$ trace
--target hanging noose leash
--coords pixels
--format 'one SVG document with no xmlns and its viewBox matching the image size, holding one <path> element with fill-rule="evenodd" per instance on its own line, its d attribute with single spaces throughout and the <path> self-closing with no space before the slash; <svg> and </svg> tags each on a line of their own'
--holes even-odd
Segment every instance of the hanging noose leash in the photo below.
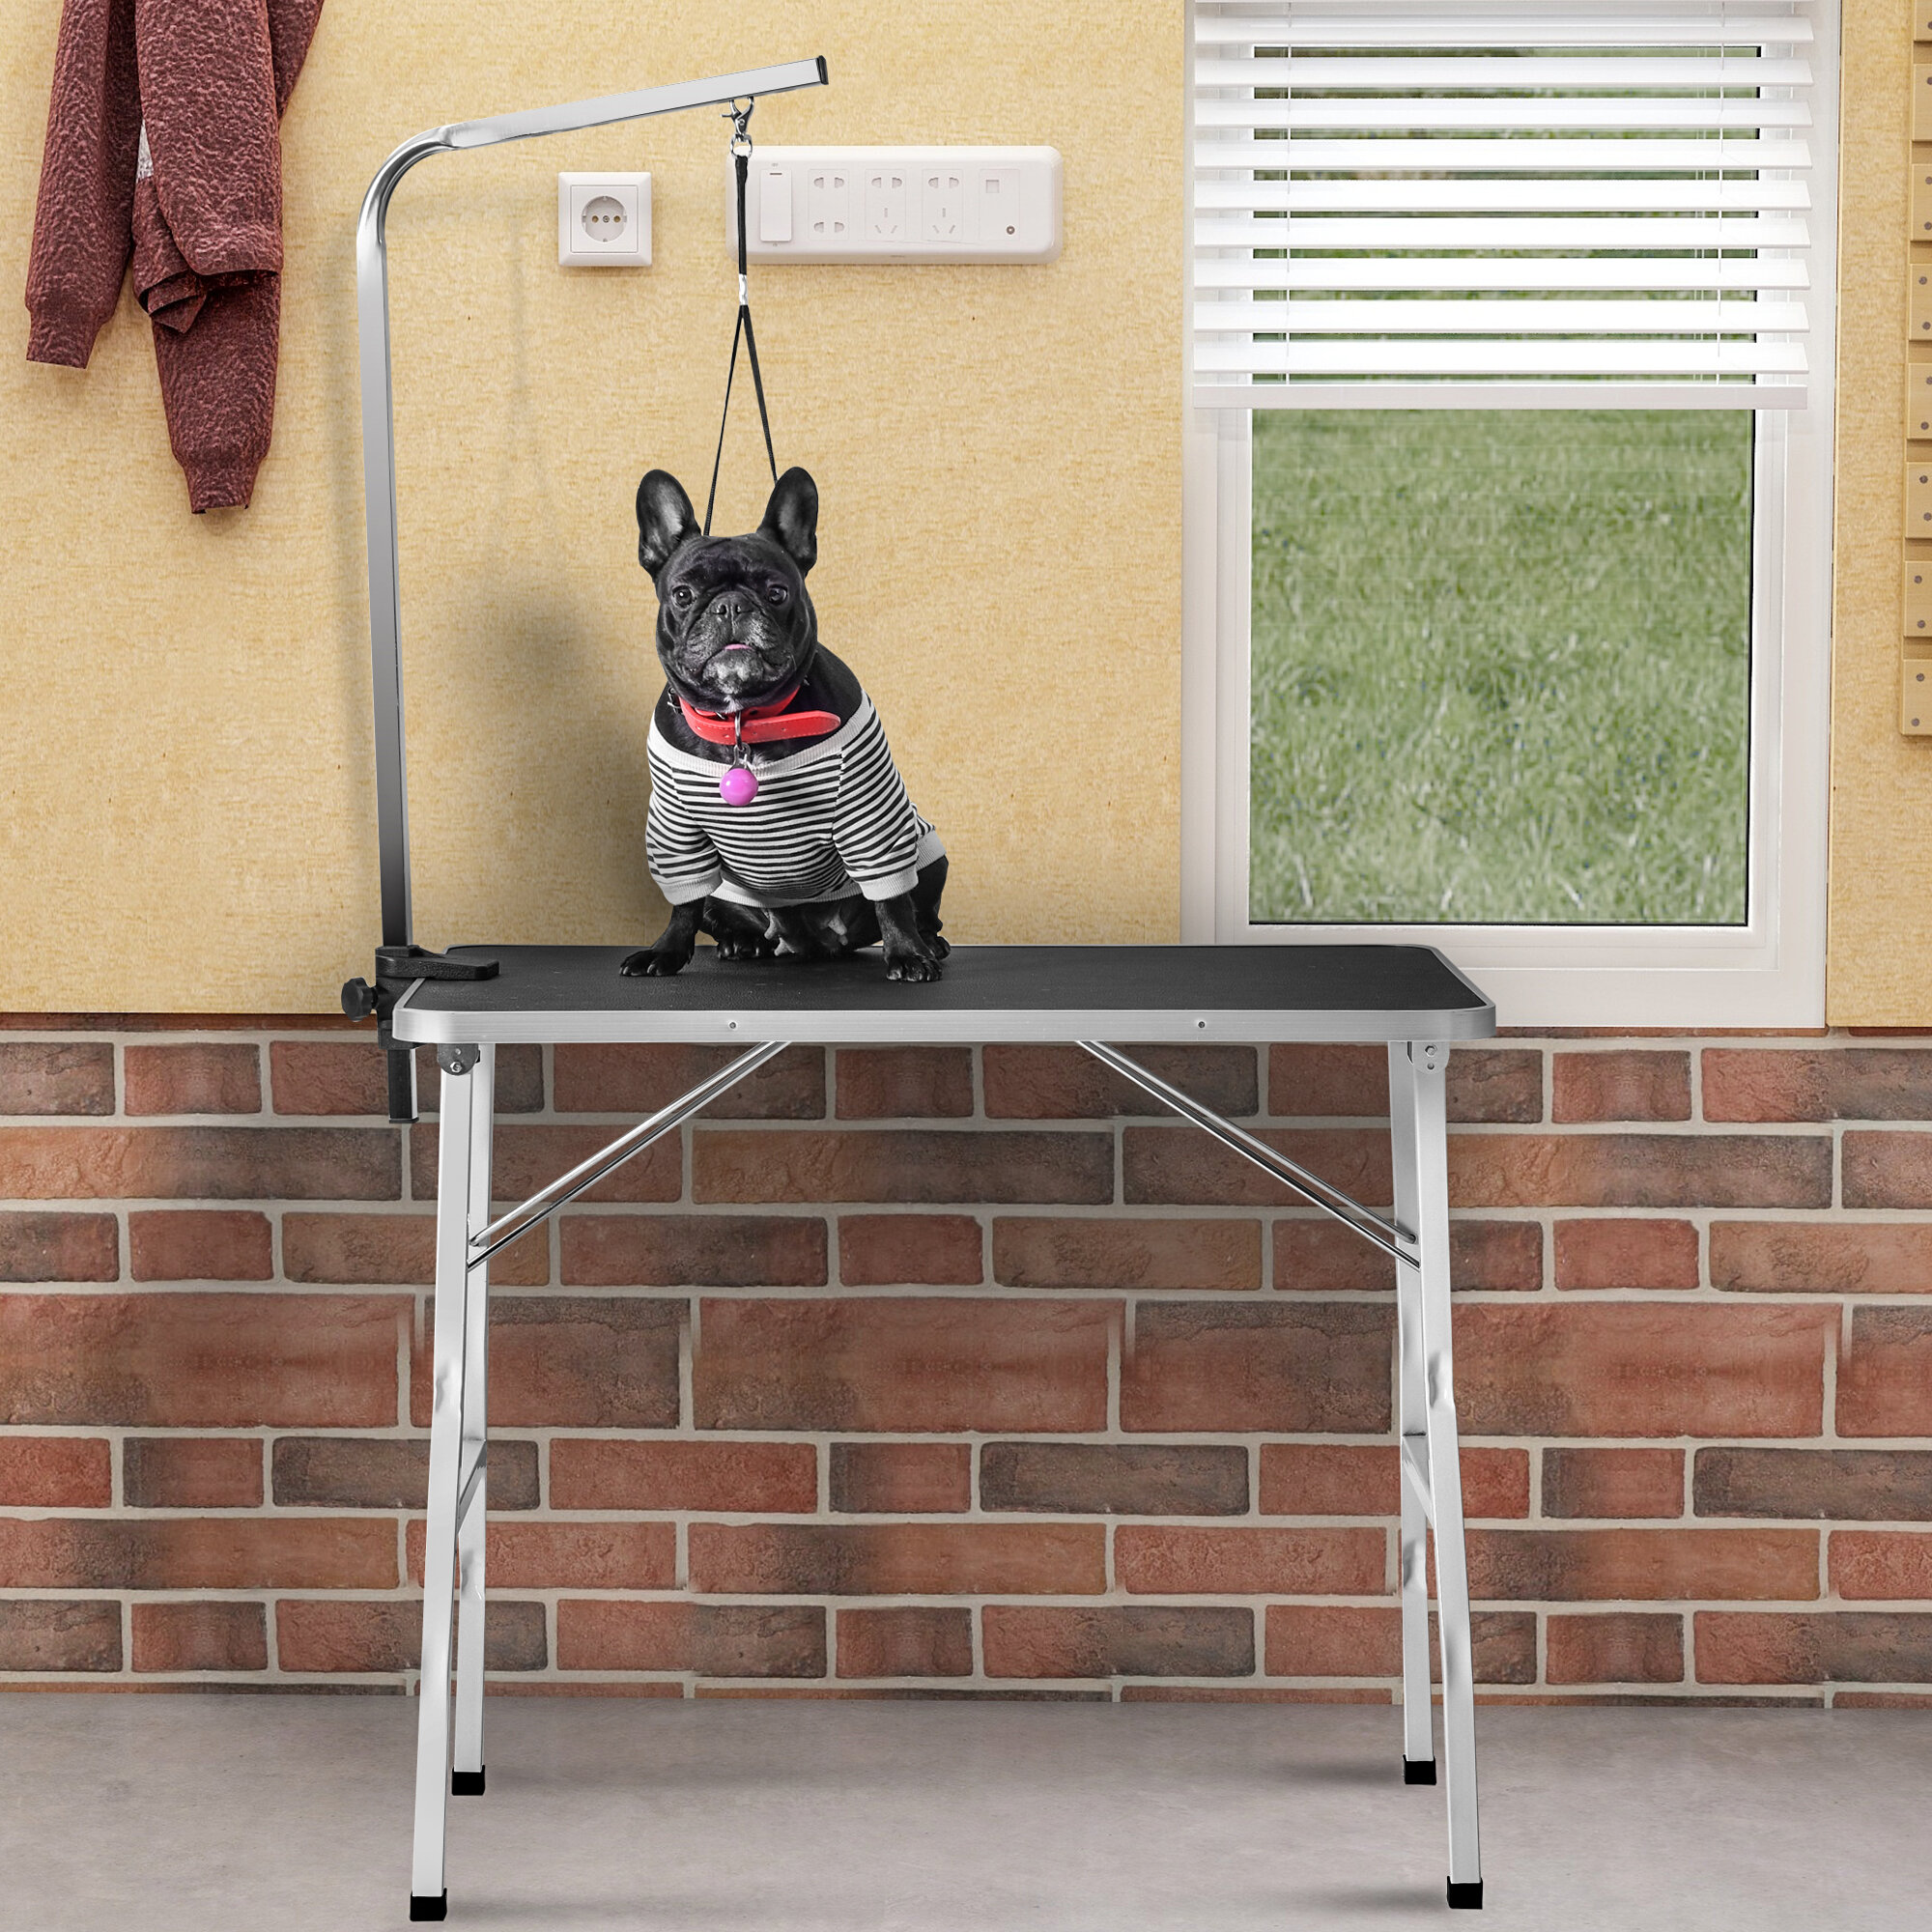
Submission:
<svg viewBox="0 0 1932 1932">
<path fill-rule="evenodd" d="M 742 105 L 735 101 L 727 117 L 734 127 L 729 149 L 734 160 L 736 184 L 738 306 L 714 468 L 703 524 L 703 534 L 710 534 L 740 340 L 744 342 L 753 378 L 768 459 L 775 486 L 779 477 L 748 295 L 747 213 L 749 162 L 753 149 L 748 128 L 756 101 L 747 99 Z"/>
</svg>

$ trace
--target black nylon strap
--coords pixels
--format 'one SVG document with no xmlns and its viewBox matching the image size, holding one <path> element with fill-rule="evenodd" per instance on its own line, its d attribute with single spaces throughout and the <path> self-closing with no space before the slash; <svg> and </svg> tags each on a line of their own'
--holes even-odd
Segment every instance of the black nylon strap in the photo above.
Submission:
<svg viewBox="0 0 1932 1932">
<path fill-rule="evenodd" d="M 703 524 L 703 534 L 710 534 L 740 340 L 745 342 L 774 486 L 778 478 L 773 441 L 747 291 L 747 203 L 749 152 L 734 149 L 736 180 L 738 273 L 741 296 L 731 352 L 714 467 Z"/>
</svg>

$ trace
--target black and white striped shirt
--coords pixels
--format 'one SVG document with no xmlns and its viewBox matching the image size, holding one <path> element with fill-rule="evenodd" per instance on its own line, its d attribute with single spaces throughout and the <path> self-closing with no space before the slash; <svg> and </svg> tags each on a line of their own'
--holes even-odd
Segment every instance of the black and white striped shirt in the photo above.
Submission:
<svg viewBox="0 0 1932 1932">
<path fill-rule="evenodd" d="M 944 851 L 933 827 L 913 808 L 869 697 L 837 731 L 786 757 L 756 764 L 757 795 L 748 806 L 728 806 L 719 792 L 725 766 L 670 745 L 654 716 L 647 748 L 652 788 L 647 817 L 646 847 L 650 873 L 667 900 L 675 905 L 713 895 L 741 904 L 771 906 L 829 901 L 860 894 L 878 901 L 911 890 L 919 871 Z"/>
</svg>

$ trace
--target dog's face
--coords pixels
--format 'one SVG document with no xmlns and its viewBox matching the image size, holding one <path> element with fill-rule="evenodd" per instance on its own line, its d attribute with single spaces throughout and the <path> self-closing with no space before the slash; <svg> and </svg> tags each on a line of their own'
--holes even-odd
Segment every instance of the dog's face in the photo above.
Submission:
<svg viewBox="0 0 1932 1932">
<path fill-rule="evenodd" d="M 639 561 L 652 577 L 660 601 L 656 637 L 658 656 L 673 691 L 707 712 L 736 712 L 774 699 L 805 675 L 817 645 L 815 614 L 804 580 L 815 560 L 816 488 L 809 472 L 794 467 L 778 481 L 758 530 L 741 536 L 702 536 L 689 497 L 675 478 L 659 469 L 644 474 L 637 495 Z"/>
</svg>

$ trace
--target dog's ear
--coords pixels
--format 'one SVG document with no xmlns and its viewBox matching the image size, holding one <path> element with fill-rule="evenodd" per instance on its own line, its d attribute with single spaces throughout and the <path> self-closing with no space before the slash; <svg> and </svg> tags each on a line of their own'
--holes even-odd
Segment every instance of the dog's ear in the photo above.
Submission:
<svg viewBox="0 0 1932 1932">
<path fill-rule="evenodd" d="M 688 539 L 700 533 L 692 502 L 679 482 L 666 470 L 652 469 L 641 478 L 636 498 L 639 562 L 655 581 L 669 556 Z"/>
<path fill-rule="evenodd" d="M 795 465 L 779 479 L 768 503 L 759 532 L 774 542 L 791 557 L 802 575 L 808 574 L 815 563 L 818 498 L 815 483 L 808 471 Z"/>
</svg>

